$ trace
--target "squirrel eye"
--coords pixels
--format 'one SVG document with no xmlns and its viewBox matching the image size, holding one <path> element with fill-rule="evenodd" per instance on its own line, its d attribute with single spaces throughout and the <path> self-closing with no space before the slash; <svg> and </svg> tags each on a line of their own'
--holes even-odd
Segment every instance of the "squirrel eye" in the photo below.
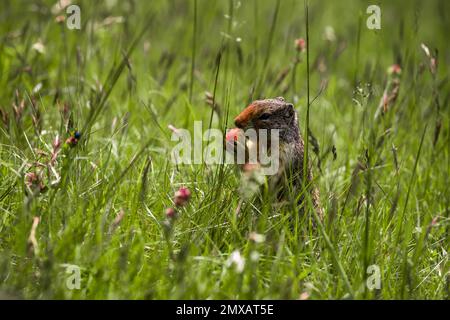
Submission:
<svg viewBox="0 0 450 320">
<path fill-rule="evenodd" d="M 270 115 L 269 113 L 264 113 L 260 115 L 258 119 L 261 120 L 265 120 L 269 119 Z"/>
</svg>

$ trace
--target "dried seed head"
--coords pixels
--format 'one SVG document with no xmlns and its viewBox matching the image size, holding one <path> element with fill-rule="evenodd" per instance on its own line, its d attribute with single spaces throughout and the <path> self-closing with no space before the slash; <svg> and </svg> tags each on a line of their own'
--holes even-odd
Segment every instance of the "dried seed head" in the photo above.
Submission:
<svg viewBox="0 0 450 320">
<path fill-rule="evenodd" d="M 66 17 L 64 15 L 60 15 L 55 17 L 55 22 L 59 23 L 63 23 L 64 22 Z"/>
<path fill-rule="evenodd" d="M 54 150 L 58 150 L 60 148 L 61 144 L 61 138 L 60 140 L 59 135 L 57 135 L 53 141 L 52 145 Z"/>
<path fill-rule="evenodd" d="M 400 75 L 402 70 L 401 69 L 400 65 L 396 64 L 394 64 L 389 67 L 387 72 L 389 73 L 387 74 L 394 75 Z"/>
<path fill-rule="evenodd" d="M 295 47 L 298 52 L 304 52 L 306 49 L 306 41 L 302 38 L 300 38 L 295 40 Z"/>
<path fill-rule="evenodd" d="M 175 209 L 171 207 L 169 208 L 167 208 L 165 212 L 166 216 L 169 218 L 175 218 L 177 213 Z"/>
</svg>

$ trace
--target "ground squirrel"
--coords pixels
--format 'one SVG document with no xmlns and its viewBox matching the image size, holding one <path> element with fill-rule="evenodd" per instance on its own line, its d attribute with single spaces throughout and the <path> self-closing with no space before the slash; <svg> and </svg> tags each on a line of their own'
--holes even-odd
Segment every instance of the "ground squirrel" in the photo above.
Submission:
<svg viewBox="0 0 450 320">
<path fill-rule="evenodd" d="M 268 181 L 270 192 L 280 198 L 286 196 L 286 188 L 292 186 L 294 195 L 299 195 L 305 182 L 310 193 L 312 202 L 319 217 L 323 219 L 323 210 L 320 204 L 319 193 L 317 188 L 312 185 L 312 175 L 311 168 L 308 167 L 306 181 L 304 179 L 304 172 L 303 168 L 304 160 L 304 142 L 299 130 L 297 113 L 292 103 L 287 103 L 283 97 L 279 97 L 271 99 L 257 100 L 253 102 L 242 111 L 235 119 L 235 125 L 240 129 L 246 130 L 253 127 L 257 132 L 260 129 L 279 129 L 279 151 L 280 157 L 279 161 L 280 165 L 277 174 L 268 177 Z M 298 201 L 301 205 L 306 197 L 300 196 Z"/>
</svg>

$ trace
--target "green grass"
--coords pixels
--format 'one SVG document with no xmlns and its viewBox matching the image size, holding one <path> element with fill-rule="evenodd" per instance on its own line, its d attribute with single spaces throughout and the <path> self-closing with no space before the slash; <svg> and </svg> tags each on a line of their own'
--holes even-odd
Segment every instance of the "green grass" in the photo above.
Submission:
<svg viewBox="0 0 450 320">
<path fill-rule="evenodd" d="M 449 51 L 450 10 L 448 1 L 379 1 L 382 12 L 382 30 L 366 29 L 366 1 L 310 1 L 308 23 L 309 78 L 306 52 L 296 53 L 294 39 L 307 38 L 304 1 L 108 1 L 94 6 L 93 1 L 80 1 L 82 30 L 71 30 L 56 22 L 51 10 L 54 1 L 5 1 L 0 12 L 0 104 L 1 110 L 0 129 L 0 296 L 51 299 L 296 299 L 307 294 L 310 299 L 448 299 L 450 290 L 448 255 L 450 198 Z M 281 96 L 294 103 L 300 116 L 301 131 L 310 130 L 309 155 L 326 213 L 323 223 L 317 223 L 314 216 L 297 217 L 295 205 L 277 209 L 265 197 L 262 205 L 242 195 L 246 187 L 233 166 L 173 165 L 169 160 L 172 146 L 168 125 L 192 130 L 194 121 L 203 120 L 203 129 L 233 127 L 233 119 L 253 98 Z M 399 96 L 382 116 L 378 104 L 391 78 L 385 70 L 394 63 L 401 65 Z M 165 225 L 165 209 L 172 206 L 173 193 L 182 185 L 192 190 L 192 198 L 168 231 Z M 63 147 L 50 171 L 52 142 L 58 134 L 63 142 L 69 137 L 66 124 L 81 131 L 82 137 L 76 147 Z M 369 290 L 366 285 L 368 266 L 375 264 L 381 269 L 381 289 Z M 81 267 L 81 289 L 67 289 L 67 264 Z M 27 175 L 41 173 L 45 191 L 27 189 Z M 227 263 L 231 254 L 238 249 L 246 264 L 242 273 Z M 438 57 L 437 72 L 431 73 L 422 42 Z M 36 246 L 28 242 L 34 217 L 41 217 L 35 232 Z M 252 231 L 265 235 L 265 242 L 256 243 L 248 238 Z M 217 111 L 205 102 L 205 91 L 213 93 Z M 327 25 L 333 27 L 335 38 L 323 39 Z M 46 47 L 43 54 L 32 48 L 38 41 Z M 12 110 L 24 105 L 19 117 Z M 123 21 L 106 18 L 122 16 Z M 121 221 L 113 221 L 123 212 Z"/>
</svg>

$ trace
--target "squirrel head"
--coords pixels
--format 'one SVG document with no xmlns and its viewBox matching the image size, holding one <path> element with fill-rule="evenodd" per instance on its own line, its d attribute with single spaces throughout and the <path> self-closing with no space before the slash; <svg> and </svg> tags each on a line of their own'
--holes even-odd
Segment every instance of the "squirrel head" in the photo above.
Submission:
<svg viewBox="0 0 450 320">
<path fill-rule="evenodd" d="M 282 132 L 285 131 L 298 130 L 297 123 L 297 115 L 292 103 L 287 103 L 283 97 L 278 97 L 271 99 L 257 100 L 253 102 L 242 111 L 234 120 L 237 127 L 241 129 L 253 128 L 257 130 L 260 129 L 278 129 Z"/>
</svg>

